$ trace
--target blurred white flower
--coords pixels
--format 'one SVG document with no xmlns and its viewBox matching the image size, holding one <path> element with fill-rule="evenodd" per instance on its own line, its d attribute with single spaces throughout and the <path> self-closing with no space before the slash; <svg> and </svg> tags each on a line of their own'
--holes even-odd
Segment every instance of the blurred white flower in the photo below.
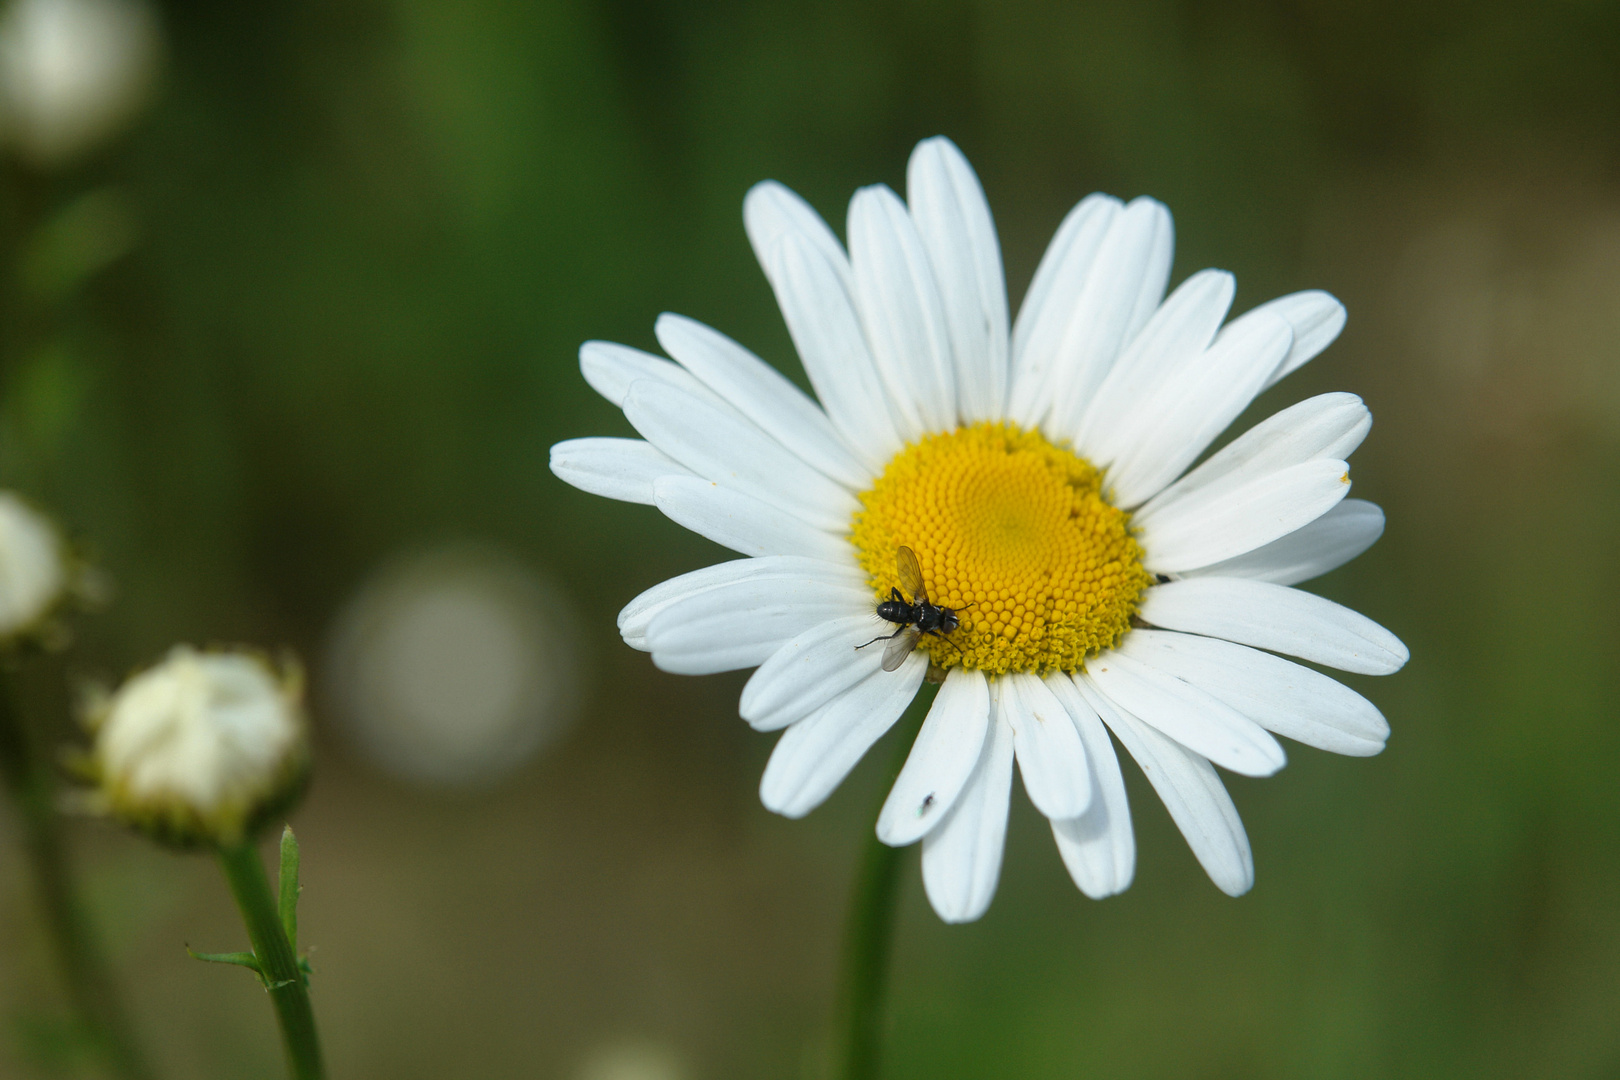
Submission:
<svg viewBox="0 0 1620 1080">
<path fill-rule="evenodd" d="M 331 635 L 324 681 L 333 709 L 362 750 L 381 768 L 401 778 L 430 785 L 471 786 L 490 783 L 510 773 L 565 730 L 577 711 L 578 661 L 571 610 L 563 598 L 522 564 L 485 547 L 457 545 L 395 559 L 373 574 L 337 618 Z"/>
<path fill-rule="evenodd" d="M 70 580 L 67 552 L 60 534 L 52 522 L 13 493 L 0 490 L 0 639 L 10 638 L 38 627 L 66 593 Z"/>
<path fill-rule="evenodd" d="M 160 839 L 183 844 L 208 841 L 228 845 L 238 841 L 266 817 L 283 809 L 301 787 L 308 765 L 307 729 L 301 706 L 301 676 L 296 672 L 276 672 L 260 655 L 245 651 L 199 651 L 184 645 L 175 647 L 163 662 L 131 677 L 92 716 L 95 732 L 92 760 L 106 809 Z"/>
<path fill-rule="evenodd" d="M 12 0 L 0 14 L 0 134 L 33 164 L 43 167 L 61 166 L 117 131 L 144 106 L 152 90 L 159 52 L 158 24 L 152 8 L 141 0 Z"/>
</svg>

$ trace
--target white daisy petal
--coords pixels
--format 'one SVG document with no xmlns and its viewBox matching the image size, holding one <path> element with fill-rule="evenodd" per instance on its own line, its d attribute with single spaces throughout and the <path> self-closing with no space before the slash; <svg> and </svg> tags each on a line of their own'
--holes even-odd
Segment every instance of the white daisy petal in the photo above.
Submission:
<svg viewBox="0 0 1620 1080">
<path fill-rule="evenodd" d="M 632 384 L 638 380 L 651 379 L 703 397 L 714 404 L 729 408 L 715 395 L 690 374 L 671 361 L 631 347 L 604 341 L 588 341 L 580 348 L 579 357 L 582 374 L 590 386 L 616 407 L 622 408 Z"/>
<path fill-rule="evenodd" d="M 1058 346 L 1059 362 L 1049 386 L 1053 431 L 1074 432 L 1080 418 L 1126 345 L 1140 332 L 1163 297 L 1169 274 L 1174 233 L 1168 210 L 1155 200 L 1142 196 L 1128 204 L 1109 229 Z"/>
<path fill-rule="evenodd" d="M 758 631 L 745 638 L 734 633 L 715 635 L 710 631 L 727 628 L 723 619 L 712 618 L 671 630 L 660 639 L 658 645 L 649 649 L 655 666 L 668 673 L 682 675 L 707 675 L 751 668 L 760 664 L 785 641 L 788 630 L 778 622 L 774 633 Z"/>
<path fill-rule="evenodd" d="M 1291 655 L 1346 671 L 1377 675 L 1393 673 L 1403 667 L 1410 654 L 1398 638 L 1371 620 L 1350 609 L 1310 593 L 1263 581 L 1223 578 L 1194 578 L 1151 587 L 1143 595 L 1139 616 L 1154 626 L 1219 638 Z"/>
<path fill-rule="evenodd" d="M 1196 496 L 1209 500 L 1223 498 L 1251 480 L 1312 459 L 1346 460 L 1370 431 L 1372 417 L 1358 396 L 1346 393 L 1330 393 L 1313 397 L 1279 412 L 1254 426 L 1147 502 L 1134 516 L 1137 522 L 1149 521 L 1165 507 L 1179 499 Z"/>
<path fill-rule="evenodd" d="M 745 685 L 739 704 L 740 715 L 758 731 L 778 730 L 800 720 L 857 683 L 879 671 L 883 652 L 881 645 L 857 649 L 883 630 L 871 610 L 867 593 L 868 609 L 859 615 L 850 615 L 811 627 L 785 643 L 763 663 Z"/>
<path fill-rule="evenodd" d="M 645 641 L 647 628 L 653 619 L 674 604 L 698 594 L 748 581 L 776 582 L 801 579 L 828 582 L 854 590 L 865 590 L 866 579 L 863 571 L 844 560 L 834 563 L 796 556 L 770 556 L 723 562 L 671 578 L 641 593 L 621 610 L 617 618 L 617 625 L 626 643 L 643 651 L 649 651 Z"/>
<path fill-rule="evenodd" d="M 658 318 L 654 328 L 664 349 L 711 390 L 813 468 L 854 490 L 870 484 L 871 474 L 843 444 L 824 411 L 785 376 L 744 347 L 710 327 L 680 315 L 665 313 Z"/>
<path fill-rule="evenodd" d="M 1308 290 L 1278 298 L 1260 306 L 1257 310 L 1267 310 L 1284 318 L 1293 326 L 1294 340 L 1292 348 L 1265 385 L 1273 385 L 1320 353 L 1338 337 L 1346 322 L 1346 312 L 1342 304 L 1328 293 L 1318 290 Z"/>
<path fill-rule="evenodd" d="M 1198 360 L 1213 341 L 1235 295 L 1235 278 L 1225 271 L 1205 270 L 1192 275 L 1166 300 L 1124 352 L 1088 404 L 1071 437 L 1076 449 L 1099 466 L 1113 462 L 1128 441 L 1132 429 L 1129 420 L 1137 415 L 1142 403 L 1155 397 L 1166 383 L 1178 377 L 1190 361 Z"/>
<path fill-rule="evenodd" d="M 916 694 L 927 671 L 927 659 L 916 652 L 896 672 L 878 672 L 787 729 L 775 747 L 762 777 L 760 793 L 764 806 L 789 818 L 802 817 L 824 801 L 868 750 L 893 725 Z"/>
<path fill-rule="evenodd" d="M 833 424 L 845 441 L 875 475 L 903 444 L 887 402 L 886 394 L 864 337 L 846 280 L 825 254 L 794 233 L 785 234 L 766 255 L 766 263 L 785 320 L 807 375 Z"/>
<path fill-rule="evenodd" d="M 1019 311 L 1012 334 L 1008 418 L 1025 426 L 1033 426 L 1050 406 L 1044 392 L 1059 361 L 1059 348 L 1068 322 L 1112 224 L 1123 209 L 1123 203 L 1109 196 L 1093 193 L 1073 208 L 1063 221 L 1038 266 Z"/>
<path fill-rule="evenodd" d="M 1254 479 L 1217 498 L 1188 497 L 1168 504 L 1147 522 L 1135 522 L 1144 552 L 1144 566 L 1153 573 L 1183 573 L 1252 551 L 1300 528 L 1330 511 L 1350 490 L 1347 462 L 1319 458 Z"/>
<path fill-rule="evenodd" d="M 879 840 L 892 846 L 905 846 L 923 838 L 953 807 L 977 765 L 991 720 L 989 683 L 983 673 L 957 667 L 950 670 L 879 815 L 876 828 Z"/>
<path fill-rule="evenodd" d="M 1197 753 L 1230 770 L 1247 776 L 1269 776 L 1286 765 L 1286 753 L 1276 739 L 1259 725 L 1201 689 L 1156 666 L 1116 649 L 1089 660 L 1085 671 L 1092 683 L 1123 709 Z"/>
<path fill-rule="evenodd" d="M 751 496 L 708 480 L 686 476 L 667 476 L 653 482 L 655 504 L 667 517 L 693 532 L 744 555 L 799 555 L 831 562 L 850 564 L 853 554 L 847 540 L 806 524 L 803 520 Z"/>
<path fill-rule="evenodd" d="M 1083 814 L 1092 801 L 1091 771 L 1076 726 L 1060 702 L 1038 676 L 1026 673 L 1011 673 L 1002 677 L 1001 715 L 1013 730 L 1015 753 L 1026 792 L 1037 809 L 1050 819 L 1070 819 Z"/>
<path fill-rule="evenodd" d="M 805 619 L 792 629 L 795 634 L 803 630 L 817 614 L 824 613 L 823 618 L 840 618 L 857 614 L 870 615 L 871 594 L 862 584 L 842 574 L 820 572 L 824 564 L 805 559 L 780 557 L 743 561 L 743 569 L 755 572 L 716 574 L 709 585 L 689 590 L 683 595 L 661 605 L 658 614 L 648 621 L 647 637 L 656 649 L 660 634 L 681 622 L 734 613 L 745 631 L 751 622 L 762 627 L 778 617 Z M 737 563 L 724 563 L 707 569 L 731 568 Z M 804 573 L 804 567 L 814 567 L 816 573 Z"/>
<path fill-rule="evenodd" d="M 656 664 L 663 670 L 681 674 L 707 674 L 761 665 L 786 642 L 810 627 L 849 616 L 870 602 L 868 594 L 834 578 L 807 578 L 786 574 L 754 576 L 711 588 L 670 603 L 648 622 L 645 638 Z"/>
<path fill-rule="evenodd" d="M 1208 761 L 1117 707 L 1084 676 L 1075 679 L 1078 689 L 1137 762 L 1163 802 L 1197 858 L 1215 885 L 1230 896 L 1241 896 L 1254 885 L 1252 853 L 1243 824 L 1217 773 Z"/>
<path fill-rule="evenodd" d="M 1132 301 L 1121 344 L 1130 342 L 1140 333 L 1165 297 L 1173 261 L 1174 247 L 1173 219 L 1167 207 L 1156 200 L 1141 195 L 1126 206 L 1127 215 L 1140 212 L 1145 219 L 1142 229 L 1142 255 L 1128 263 L 1136 284 L 1135 295 L 1126 294 Z"/>
<path fill-rule="evenodd" d="M 1376 504 L 1363 500 L 1347 498 L 1317 519 L 1277 540 L 1239 556 L 1186 572 L 1189 577 L 1206 576 L 1248 578 L 1284 585 L 1293 585 L 1320 576 L 1350 561 L 1372 546 L 1383 533 L 1385 525 L 1384 513 Z"/>
<path fill-rule="evenodd" d="M 1200 688 L 1271 731 L 1321 749 L 1353 756 L 1370 756 L 1382 751 L 1390 730 L 1382 714 L 1368 700 L 1328 676 L 1276 656 L 1227 641 L 1181 633 L 1143 629 L 1132 632 L 1120 645 L 1118 651 Z"/>
<path fill-rule="evenodd" d="M 745 228 L 756 258 L 775 287 L 779 288 L 773 277 L 770 254 L 781 239 L 789 234 L 798 237 L 820 252 L 847 291 L 851 288 L 850 266 L 844 248 L 824 219 L 799 195 L 776 181 L 763 181 L 751 188 L 744 199 L 744 218 Z"/>
<path fill-rule="evenodd" d="M 958 148 L 948 138 L 936 137 L 918 143 L 907 169 L 907 202 L 938 286 L 952 346 L 960 415 L 967 422 L 1000 419 L 1008 378 L 1008 307 L 1002 262 L 993 219 L 976 174 Z"/>
<path fill-rule="evenodd" d="M 556 476 L 575 487 L 592 494 L 633 503 L 654 504 L 653 482 L 663 475 L 691 475 L 687 469 L 642 440 L 599 437 L 589 437 L 558 442 L 550 450 L 550 469 Z"/>
<path fill-rule="evenodd" d="M 947 923 L 962 923 L 977 920 L 987 909 L 995 893 L 1001 865 L 1008 817 L 1014 751 L 1012 730 L 994 712 L 998 707 L 993 700 L 990 729 L 974 771 L 951 810 L 923 839 L 922 874 L 927 897 L 939 917 Z"/>
<path fill-rule="evenodd" d="M 1134 877 L 1135 845 L 1127 795 L 1117 757 L 1104 725 L 1068 675 L 1057 673 L 1045 678 L 1047 686 L 1069 714 L 1078 729 L 1090 765 L 1094 793 L 1089 807 L 1080 817 L 1050 822 L 1061 857 L 1078 887 L 1090 898 L 1099 899 L 1125 891 Z"/>
<path fill-rule="evenodd" d="M 809 465 L 735 412 L 710 405 L 696 396 L 650 380 L 641 380 L 631 386 L 623 409 L 628 420 L 650 443 L 698 475 L 763 501 L 831 534 L 844 531 L 859 505 L 852 493 Z"/>
<path fill-rule="evenodd" d="M 848 231 L 856 304 L 872 355 L 888 392 L 893 412 L 902 424 L 901 433 L 909 443 L 928 433 L 952 429 L 957 420 L 954 361 L 941 303 L 927 255 L 904 203 L 887 186 L 875 185 L 858 190 L 850 203 Z"/>
<path fill-rule="evenodd" d="M 1162 390 L 1143 399 L 1126 422 L 1134 429 L 1109 469 L 1108 477 L 1117 506 L 1133 508 L 1168 486 L 1249 405 L 1292 343 L 1292 330 L 1284 320 L 1267 312 L 1252 312 L 1229 324 L 1195 363 L 1181 367 L 1165 383 Z"/>
</svg>

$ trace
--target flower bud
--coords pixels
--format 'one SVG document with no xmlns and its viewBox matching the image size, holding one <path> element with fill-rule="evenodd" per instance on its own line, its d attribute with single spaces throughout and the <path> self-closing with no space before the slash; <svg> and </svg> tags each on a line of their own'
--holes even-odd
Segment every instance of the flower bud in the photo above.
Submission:
<svg viewBox="0 0 1620 1080">
<path fill-rule="evenodd" d="M 163 662 L 131 677 L 95 711 L 92 763 L 105 809 L 162 841 L 183 846 L 204 842 L 228 847 L 247 838 L 270 817 L 286 810 L 302 789 L 309 763 L 307 728 L 301 704 L 302 680 L 297 670 L 276 672 L 262 656 L 248 651 L 199 651 L 181 644 Z"/>
<path fill-rule="evenodd" d="M 73 576 L 65 544 L 54 523 L 13 493 L 0 490 L 0 641 L 7 641 L 41 629 L 67 593 Z"/>
</svg>

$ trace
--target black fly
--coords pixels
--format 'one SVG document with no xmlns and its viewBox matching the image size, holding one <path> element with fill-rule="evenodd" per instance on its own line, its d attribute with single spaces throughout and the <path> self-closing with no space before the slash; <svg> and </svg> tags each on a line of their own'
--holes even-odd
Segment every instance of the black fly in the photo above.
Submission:
<svg viewBox="0 0 1620 1080">
<path fill-rule="evenodd" d="M 901 625 L 900 629 L 889 635 L 883 635 L 855 648 L 863 648 L 880 640 L 888 641 L 881 664 L 884 671 L 895 671 L 912 652 L 923 634 L 932 634 L 961 651 L 945 636 L 958 628 L 959 620 L 956 609 L 937 606 L 929 601 L 918 560 L 912 549 L 902 545 L 897 551 L 897 568 L 900 588 L 891 588 L 891 598 L 878 604 L 875 613 L 884 620 Z M 909 603 L 902 594 L 901 588 L 912 597 Z"/>
</svg>

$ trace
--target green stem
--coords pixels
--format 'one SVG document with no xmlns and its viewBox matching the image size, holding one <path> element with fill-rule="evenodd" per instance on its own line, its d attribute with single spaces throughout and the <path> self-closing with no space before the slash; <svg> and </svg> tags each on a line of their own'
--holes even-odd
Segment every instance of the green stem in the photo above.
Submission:
<svg viewBox="0 0 1620 1080">
<path fill-rule="evenodd" d="M 148 1080 L 153 1075 L 141 1055 L 108 964 L 77 895 L 62 840 L 60 822 L 55 810 L 55 775 L 40 742 L 15 708 L 9 672 L 0 671 L 0 771 L 17 808 L 40 908 L 70 1002 L 86 1032 L 109 1067 L 124 1080 Z"/>
<path fill-rule="evenodd" d="M 881 1052 L 881 1033 L 904 849 L 889 847 L 869 831 L 864 842 L 845 928 L 836 1034 L 838 1038 L 834 1076 L 839 1080 L 871 1080 L 878 1075 Z M 934 697 L 929 688 L 920 693 L 895 727 L 896 745 L 877 804 L 881 808 L 909 753 L 916 734 Z"/>
<path fill-rule="evenodd" d="M 305 979 L 286 934 L 259 855 L 251 840 L 218 850 L 221 866 L 242 914 L 268 992 L 276 1009 L 293 1080 L 320 1080 L 325 1074 Z"/>
</svg>

